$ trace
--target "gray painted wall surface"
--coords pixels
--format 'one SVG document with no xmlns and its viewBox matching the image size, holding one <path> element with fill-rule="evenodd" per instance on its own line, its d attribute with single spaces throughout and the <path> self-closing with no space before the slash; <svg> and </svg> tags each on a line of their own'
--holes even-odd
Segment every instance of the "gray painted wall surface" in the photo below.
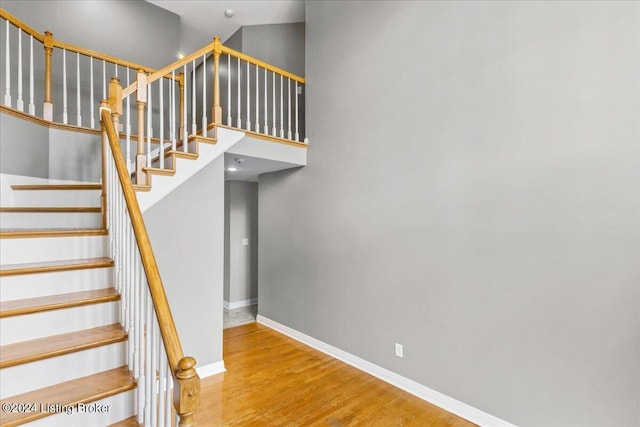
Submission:
<svg viewBox="0 0 640 427">
<path fill-rule="evenodd" d="M 100 181 L 101 175 L 101 139 L 99 135 L 89 133 L 68 131 L 48 127 L 2 113 L 0 117 L 0 172 L 10 174 L 56 179 L 96 182 Z"/>
<path fill-rule="evenodd" d="M 312 2 L 306 4 L 309 167 L 260 176 L 259 313 L 498 417 L 522 426 L 640 426 L 640 131 L 638 125 L 640 97 L 640 3 L 631 2 Z M 394 341 L 404 345 L 404 359 L 394 357 Z"/>
<path fill-rule="evenodd" d="M 76 180 L 81 181 L 99 182 L 101 178 L 102 165 L 101 162 L 102 157 L 101 148 L 101 135 L 73 132 L 51 128 L 49 131 L 49 178 L 54 179 Z"/>
<path fill-rule="evenodd" d="M 257 298 L 258 284 L 258 184 L 248 182 L 230 181 L 225 183 L 225 289 L 224 296 L 226 302 L 237 302 Z M 248 245 L 241 244 L 244 238 L 250 239 Z"/>
<path fill-rule="evenodd" d="M 0 173 L 23 175 L 44 178 L 49 178 L 49 145 L 48 140 L 49 128 L 2 113 L 0 117 Z"/>
<path fill-rule="evenodd" d="M 203 169 L 144 214 L 144 218 L 174 318 L 185 354 L 196 358 L 199 367 L 222 360 L 223 271 L 224 267 L 224 168 L 222 156 Z"/>
</svg>

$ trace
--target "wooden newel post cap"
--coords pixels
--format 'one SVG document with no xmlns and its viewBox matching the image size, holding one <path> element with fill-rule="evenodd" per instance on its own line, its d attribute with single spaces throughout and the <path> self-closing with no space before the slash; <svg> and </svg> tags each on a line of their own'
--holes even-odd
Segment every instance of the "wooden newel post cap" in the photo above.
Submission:
<svg viewBox="0 0 640 427">
<path fill-rule="evenodd" d="M 178 368 L 177 377 L 183 379 L 188 379 L 193 377 L 196 373 L 195 367 L 196 365 L 196 360 L 192 357 L 185 357 L 180 359 L 178 363 Z"/>
</svg>

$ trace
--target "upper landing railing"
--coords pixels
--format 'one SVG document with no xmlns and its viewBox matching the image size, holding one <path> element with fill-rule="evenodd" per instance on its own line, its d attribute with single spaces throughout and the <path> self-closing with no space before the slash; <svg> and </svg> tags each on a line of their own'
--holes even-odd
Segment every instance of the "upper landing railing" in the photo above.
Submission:
<svg viewBox="0 0 640 427">
<path fill-rule="evenodd" d="M 199 50 L 159 70 L 56 40 L 49 31 L 41 34 L 4 10 L 0 8 L 0 35 L 4 36 L 3 51 L 0 55 L 0 94 L 3 105 L 52 122 L 95 129 L 100 129 L 99 101 L 109 97 L 108 86 L 114 76 L 124 88 L 122 127 L 115 129 L 123 134 L 140 135 L 139 120 L 128 120 L 128 116 L 138 116 L 138 94 L 133 98 L 128 97 L 138 86 L 142 74 L 148 85 L 145 101 L 149 105 L 143 130 L 154 150 L 143 150 L 151 159 L 157 158 L 161 151 L 158 144 L 162 141 L 164 148 L 178 144 L 189 134 L 204 133 L 203 129 L 218 125 L 232 127 L 273 139 L 305 144 L 304 119 L 304 78 L 298 76 L 222 45 L 218 39 Z M 132 161 L 139 150 L 136 146 L 138 139 L 134 138 L 133 145 L 126 149 L 125 159 Z"/>
<path fill-rule="evenodd" d="M 190 135 L 208 136 L 208 130 L 216 126 L 227 126 L 275 139 L 302 145 L 303 125 L 301 116 L 302 104 L 299 100 L 305 80 L 302 78 L 222 45 L 217 37 L 212 42 L 193 53 L 161 69 L 149 74 L 140 69 L 134 82 L 122 90 L 119 79 L 112 79 L 113 94 L 110 98 L 110 107 L 117 122 L 122 122 L 125 133 L 124 149 L 129 159 L 135 159 L 136 177 L 137 184 L 146 185 L 146 178 L 142 172 L 145 167 L 165 168 L 165 151 L 189 151 L 188 139 Z M 223 120 L 223 106 L 226 106 L 226 124 Z M 212 103 L 210 115 L 208 108 L 209 99 Z M 208 98 L 208 87 L 211 87 L 211 98 Z M 131 151 L 135 143 L 136 147 L 135 155 Z M 154 148 L 161 140 L 163 146 Z M 135 104 L 137 113 L 131 109 Z M 211 71 L 208 65 L 212 63 Z"/>
</svg>

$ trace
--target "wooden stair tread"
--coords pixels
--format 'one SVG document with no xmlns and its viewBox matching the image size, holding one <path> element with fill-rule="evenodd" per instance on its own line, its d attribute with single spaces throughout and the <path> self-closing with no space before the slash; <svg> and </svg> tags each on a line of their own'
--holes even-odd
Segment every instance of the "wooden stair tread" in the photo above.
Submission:
<svg viewBox="0 0 640 427">
<path fill-rule="evenodd" d="M 66 308 L 76 307 L 86 305 L 95 304 L 120 300 L 120 296 L 113 287 L 101 289 L 61 294 L 31 298 L 1 302 L 0 305 L 0 318 Z"/>
<path fill-rule="evenodd" d="M 166 169 L 150 167 L 146 167 L 142 170 L 148 173 L 159 175 L 173 176 L 175 174 L 175 170 L 173 169 Z"/>
<path fill-rule="evenodd" d="M 136 191 L 150 191 L 151 187 L 150 185 L 147 185 L 133 184 L 133 189 Z"/>
<path fill-rule="evenodd" d="M 31 185 L 12 185 L 11 188 L 16 191 L 25 190 L 102 190 L 102 184 L 33 184 Z"/>
<path fill-rule="evenodd" d="M 200 135 L 193 134 L 188 136 L 188 141 L 191 142 L 195 141 L 199 143 L 216 144 L 217 142 L 217 138 L 213 138 L 207 137 Z"/>
<path fill-rule="evenodd" d="M 166 153 L 168 157 L 169 156 L 172 155 L 178 157 L 188 159 L 196 159 L 200 156 L 198 155 L 200 154 L 196 153 L 187 152 L 170 150 Z"/>
<path fill-rule="evenodd" d="M 0 347 L 0 368 L 4 368 L 66 354 L 93 348 L 122 341 L 126 339 L 127 335 L 120 324 L 114 324 L 62 334 L 6 345 Z"/>
<path fill-rule="evenodd" d="M 141 425 L 137 422 L 136 416 L 134 416 L 118 422 L 111 425 L 107 427 L 137 427 Z"/>
<path fill-rule="evenodd" d="M 104 257 L 92 258 L 40 262 L 15 264 L 9 264 L 0 266 L 0 276 L 5 276 L 23 274 L 29 274 L 50 272 L 72 270 L 95 268 L 110 267 L 114 265 L 114 260 Z"/>
<path fill-rule="evenodd" d="M 136 383 L 130 374 L 127 366 L 118 368 L 81 378 L 65 382 L 30 392 L 11 397 L 0 401 L 1 404 L 10 403 L 17 403 L 38 402 L 37 412 L 25 413 L 3 413 L 2 420 L 2 427 L 12 427 L 45 417 L 51 414 L 40 411 L 39 403 L 45 403 L 77 406 L 79 402 L 85 404 L 136 388 Z"/>
<path fill-rule="evenodd" d="M 38 213 L 81 213 L 90 212 L 101 213 L 101 207 L 0 207 L 0 212 L 8 212 L 29 213 L 33 212 Z"/>
<path fill-rule="evenodd" d="M 104 235 L 108 235 L 108 230 L 100 228 L 94 229 L 68 229 L 21 229 L 20 230 L 6 229 L 0 230 L 0 238 L 28 238 L 51 237 L 89 236 Z"/>
</svg>

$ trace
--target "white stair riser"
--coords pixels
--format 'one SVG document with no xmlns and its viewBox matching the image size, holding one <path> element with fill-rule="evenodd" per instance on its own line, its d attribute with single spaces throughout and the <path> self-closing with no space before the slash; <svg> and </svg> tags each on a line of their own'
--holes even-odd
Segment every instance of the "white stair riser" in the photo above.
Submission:
<svg viewBox="0 0 640 427">
<path fill-rule="evenodd" d="M 93 212 L 4 212 L 0 214 L 0 228 L 4 230 L 17 229 L 51 229 L 74 228 L 101 228 L 101 214 Z"/>
<path fill-rule="evenodd" d="M 122 366 L 126 364 L 126 342 L 120 342 L 90 349 L 19 365 L 0 369 L 0 381 L 2 385 L 0 392 L 1 399 L 57 384 L 63 382 L 95 374 Z"/>
<path fill-rule="evenodd" d="M 135 414 L 134 407 L 134 390 L 108 397 L 86 405 L 84 411 L 79 411 L 74 407 L 72 413 L 69 415 L 63 412 L 43 418 L 27 424 L 30 427 L 54 427 L 69 426 L 73 427 L 96 426 L 107 426 L 131 417 Z M 105 408 L 105 412 L 100 413 L 92 412 L 88 412 L 88 408 L 96 408 Z"/>
<path fill-rule="evenodd" d="M 107 267 L 105 268 L 98 268 L 57 272 L 21 275 L 0 277 L 0 302 L 51 295 L 112 287 L 113 285 L 113 267 Z"/>
<path fill-rule="evenodd" d="M 22 238 L 16 238 L 0 239 L 0 265 L 34 262 L 53 261 L 98 257 L 108 257 L 109 249 L 109 243 L 108 236 L 67 236 L 62 237 Z"/>
<path fill-rule="evenodd" d="M 100 200 L 101 190 L 19 190 L 13 192 L 13 206 L 28 207 L 100 207 Z"/>
<path fill-rule="evenodd" d="M 0 319 L 0 344 L 3 345 L 77 331 L 120 322 L 120 301 L 115 302 L 103 303 L 24 315 L 8 317 Z"/>
</svg>

